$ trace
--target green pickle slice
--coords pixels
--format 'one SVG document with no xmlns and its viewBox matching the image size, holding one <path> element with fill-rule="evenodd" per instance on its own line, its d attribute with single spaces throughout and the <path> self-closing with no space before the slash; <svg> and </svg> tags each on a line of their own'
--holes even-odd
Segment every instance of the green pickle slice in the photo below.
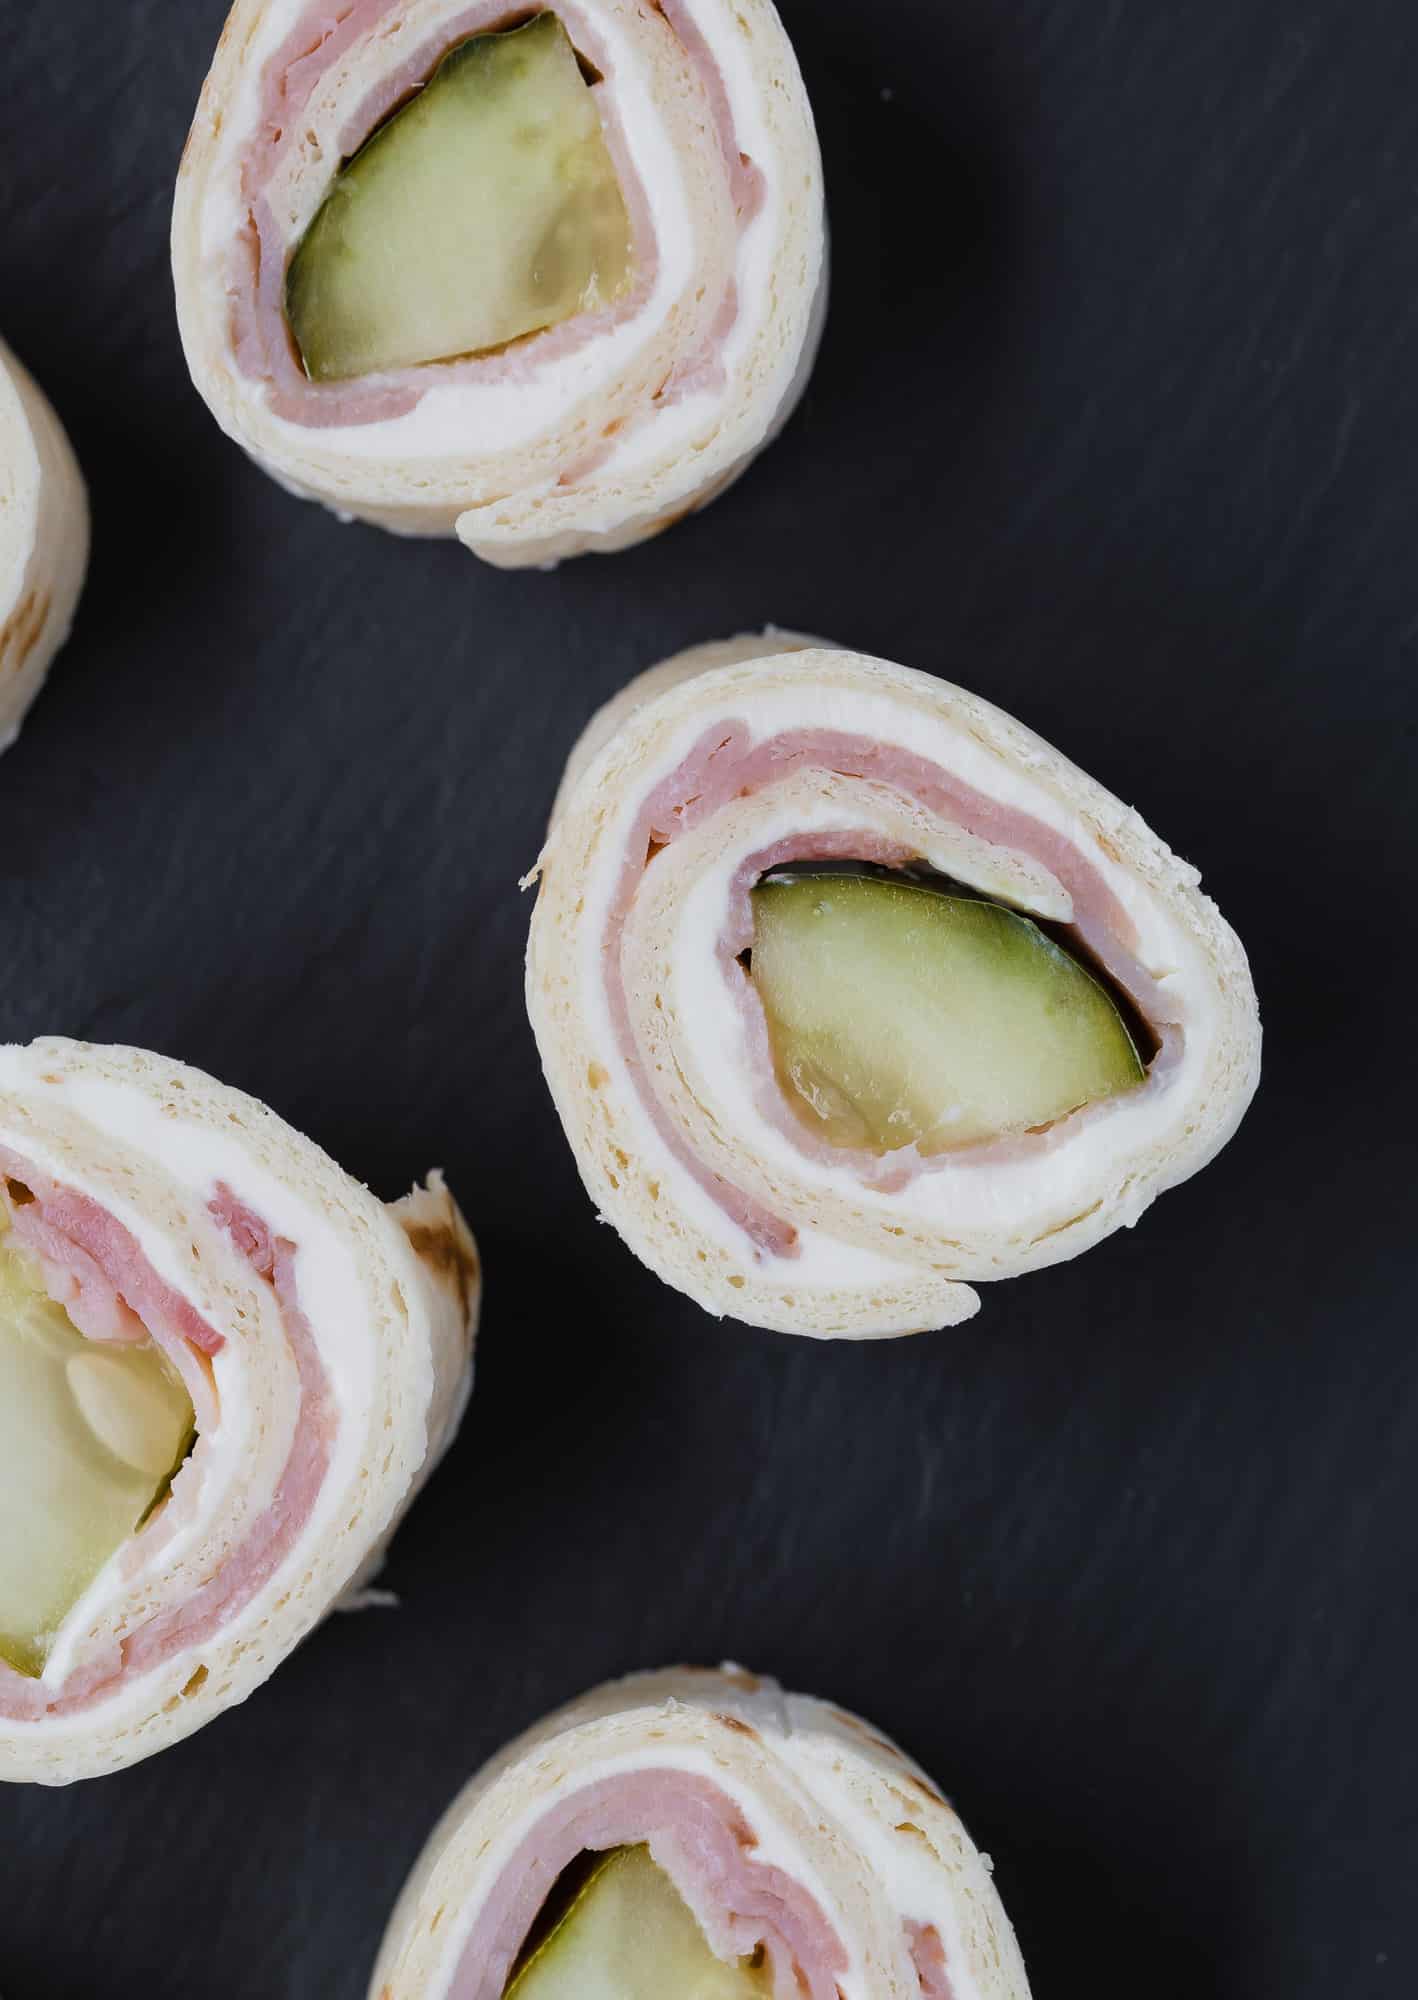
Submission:
<svg viewBox="0 0 1418 2000">
<path fill-rule="evenodd" d="M 504 1991 L 504 2000 L 770 2000 L 773 1984 L 765 1966 L 747 1960 L 728 1965 L 714 1956 L 692 1912 L 643 1845 L 599 1855 L 579 1890 L 514 1974 Z"/>
<path fill-rule="evenodd" d="M 105 1346 L 87 1340 L 44 1290 L 36 1262 L 12 1244 L 0 1223 L 0 1511 L 0 1657 L 27 1676 L 41 1674 L 62 1622 L 97 1575 L 161 1499 L 196 1436 L 192 1403 L 176 1373 L 153 1345 Z"/>
<path fill-rule="evenodd" d="M 816 1136 L 838 1146 L 883 1154 L 914 1143 L 927 1156 L 1042 1126 L 1142 1082 L 1145 1068 L 1118 1009 L 1101 983 L 1032 921 L 989 901 L 947 893 L 901 877 L 803 872 L 769 877 L 753 891 L 755 924 L 750 973 L 766 1014 L 777 1079 L 794 1111 Z"/>
<path fill-rule="evenodd" d="M 634 282 L 632 227 L 595 101 L 565 30 L 555 15 L 545 12 L 517 30 L 476 35 L 452 49 L 419 93 L 383 124 L 341 171 L 288 265 L 285 296 L 288 323 L 308 375 L 320 383 L 484 352 L 621 298 Z"/>
</svg>

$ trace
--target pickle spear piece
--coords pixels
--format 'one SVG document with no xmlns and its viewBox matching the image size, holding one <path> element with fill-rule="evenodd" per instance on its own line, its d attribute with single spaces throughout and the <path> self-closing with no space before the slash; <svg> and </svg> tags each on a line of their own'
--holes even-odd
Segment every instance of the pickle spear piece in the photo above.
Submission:
<svg viewBox="0 0 1418 2000">
<path fill-rule="evenodd" d="M 0 1657 L 25 1675 L 40 1675 L 62 1621 L 110 1558 L 137 1529 L 185 1457 L 194 1436 L 194 1412 L 185 1387 L 152 1345 L 106 1347 L 86 1340 L 44 1290 L 35 1264 L 0 1235 Z"/>
<path fill-rule="evenodd" d="M 1045 1125 L 1082 1106 L 1132 1087 L 1145 1076 L 1142 1062 L 1114 1002 L 1097 979 L 1030 920 L 987 901 L 945 894 L 901 878 L 806 873 L 767 879 L 753 891 L 755 924 L 750 973 L 766 1013 L 777 1079 L 794 1110 L 816 1136 L 834 1144 L 883 1154 L 914 1143 L 927 1155 Z"/>
<path fill-rule="evenodd" d="M 617 1849 L 599 1861 L 573 1901 L 506 1987 L 503 2000 L 771 2000 L 772 1985 L 767 1970 L 749 1961 L 729 1965 L 714 1956 L 694 1916 L 644 1846 Z"/>
<path fill-rule="evenodd" d="M 631 223 L 592 94 L 566 32 L 554 14 L 545 13 L 511 32 L 479 34 L 453 48 L 421 91 L 380 127 L 342 170 L 290 261 L 286 283 L 287 320 L 309 377 L 326 382 L 483 352 L 611 302 L 628 290 L 634 278 Z"/>
</svg>

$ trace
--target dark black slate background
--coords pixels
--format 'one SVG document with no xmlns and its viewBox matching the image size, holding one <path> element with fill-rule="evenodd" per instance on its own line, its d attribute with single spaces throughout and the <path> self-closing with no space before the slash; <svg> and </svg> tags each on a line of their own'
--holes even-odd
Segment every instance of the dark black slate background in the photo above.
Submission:
<svg viewBox="0 0 1418 2000">
<path fill-rule="evenodd" d="M 621 1669 L 729 1654 L 864 1710 L 931 1767 L 992 1853 L 1042 2000 L 1397 2000 L 1418 1978 L 1412 1147 L 1413 657 L 1418 624 L 1418 18 L 1405 0 L 894 0 L 787 0 L 827 150 L 835 229 L 835 310 L 811 395 L 779 446 L 732 496 L 655 546 L 543 576 L 486 571 L 455 546 L 404 544 L 289 500 L 222 440 L 186 381 L 173 322 L 165 245 L 170 185 L 223 0 L 0 0 L 0 323 L 63 411 L 93 484 L 96 555 L 76 637 L 0 778 L 0 1034 L 130 1039 L 179 1054 L 264 1097 L 386 1194 L 441 1161 L 481 1234 L 490 1276 L 478 1395 L 459 1446 L 402 1533 L 389 1573 L 403 1611 L 334 1621 L 249 1704 L 154 1763 L 72 1792 L 0 1795 L 0 1977 L 8 2000 L 357 2000 L 394 1893 L 438 1811 L 480 1758 L 552 1704 Z M 988 1294 L 981 1318 L 955 1335 L 828 1350 L 713 1323 L 656 1284 L 593 1219 L 542 1088 L 518 988 L 530 863 L 564 753 L 586 714 L 634 670 L 680 645 L 774 619 L 963 679 L 1057 740 L 1194 859 L 1249 944 L 1268 1017 L 1268 1081 L 1240 1137 L 1214 1168 L 1087 1259 Z"/>
</svg>

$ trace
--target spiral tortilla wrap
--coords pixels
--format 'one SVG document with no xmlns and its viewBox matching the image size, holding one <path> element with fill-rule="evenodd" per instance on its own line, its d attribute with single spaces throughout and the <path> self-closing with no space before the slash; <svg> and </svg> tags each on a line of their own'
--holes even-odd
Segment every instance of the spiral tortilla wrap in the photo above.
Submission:
<svg viewBox="0 0 1418 2000">
<path fill-rule="evenodd" d="M 87 566 L 89 542 L 87 491 L 70 443 L 51 405 L 13 353 L 0 341 L 0 752 L 12 744 L 57 652 L 69 634 Z"/>
<path fill-rule="evenodd" d="M 592 1199 L 646 1264 L 710 1311 L 793 1333 L 857 1337 L 903 1333 L 961 1321 L 979 1306 L 972 1285 L 1063 1261 L 1138 1218 L 1156 1195 L 1204 1166 L 1232 1134 L 1259 1078 L 1260 1020 L 1243 948 L 1187 867 L 1131 811 L 1031 732 L 981 699 L 921 673 L 813 642 L 769 635 L 691 651 L 641 677 L 594 719 L 570 760 L 539 867 L 527 967 L 528 1005 L 552 1094 Z M 929 868 L 1040 920 L 1067 926 L 1145 1020 L 1157 1044 L 1143 1085 L 1032 1132 L 923 1159 L 913 1148 L 873 1158 L 817 1143 L 789 1112 L 768 1058 L 763 1012 L 741 956 L 753 941 L 750 889 L 762 873 L 791 863 L 846 859 Z"/>
<path fill-rule="evenodd" d="M 644 539 L 706 503 L 733 481 L 786 421 L 810 373 L 826 299 L 826 256 L 821 168 L 812 116 L 791 46 L 770 0 L 567 0 L 553 10 L 599 79 L 593 91 L 634 230 L 636 282 L 628 297 L 482 355 L 329 384 L 307 380 L 282 315 L 286 266 L 345 158 L 458 41 L 526 19 L 529 10 L 498 0 L 362 0 L 338 10 L 320 0 L 237 0 L 202 94 L 180 173 L 173 222 L 173 259 L 181 335 L 194 380 L 223 429 L 290 490 L 405 534 L 457 535 L 478 555 L 501 566 L 545 565 L 587 550 L 609 553 Z"/>
<path fill-rule="evenodd" d="M 775 2000 L 1027 2000 L 1029 1990 L 1019 1950 L 985 1861 L 934 1784 L 900 1750 L 859 1719 L 818 1699 L 793 1695 L 739 1668 L 648 1673 L 604 1686 L 548 1718 L 494 1758 L 454 1802 L 428 1842 L 393 1913 L 370 1984 L 370 2000 L 499 2000 L 535 1916 L 558 1874 L 583 1851 L 644 1843 L 690 1907 L 715 1954 L 729 1963 L 763 1949 Z"/>
<path fill-rule="evenodd" d="M 163 1056 L 56 1040 L 0 1049 L 0 1186 L 12 1241 L 31 1256 L 77 1330 L 98 1343 L 148 1336 L 181 1374 L 195 1409 L 197 1437 L 164 1502 L 96 1577 L 67 1618 L 39 1679 L 0 1664 L 0 1777 L 58 1784 L 120 1768 L 178 1741 L 253 1691 L 329 1610 L 374 1574 L 397 1522 L 455 1434 L 469 1393 L 480 1284 L 474 1240 L 440 1177 L 387 1207 L 259 1102 Z"/>
</svg>

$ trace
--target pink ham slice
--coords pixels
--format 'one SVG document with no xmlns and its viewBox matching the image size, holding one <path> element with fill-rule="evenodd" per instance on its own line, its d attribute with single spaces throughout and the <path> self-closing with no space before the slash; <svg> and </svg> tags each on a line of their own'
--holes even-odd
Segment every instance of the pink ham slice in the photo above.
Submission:
<svg viewBox="0 0 1418 2000">
<path fill-rule="evenodd" d="M 935 1927 L 909 1922 L 906 1927 L 920 1983 L 923 2000 L 955 2000 L 954 1990 L 949 1976 L 944 1946 Z"/>
<path fill-rule="evenodd" d="M 838 2000 L 837 1974 L 847 1967 L 846 1952 L 812 1896 L 783 1871 L 752 1859 L 753 1833 L 732 1800 L 708 1780 L 672 1770 L 648 1770 L 605 1779 L 572 1793 L 544 1815 L 505 1865 L 474 1925 L 449 1991 L 449 2000 L 499 2000 L 519 1951 L 559 1874 L 582 1853 L 645 1843 L 695 1914 L 716 1953 L 730 1962 L 765 1946 L 773 1969 L 775 1993 L 784 2000 Z"/>
<path fill-rule="evenodd" d="M 226 1344 L 191 1305 L 156 1275 L 130 1232 L 96 1202 L 41 1175 L 16 1156 L 0 1148 L 0 1173 L 5 1177 L 14 1238 L 39 1258 L 51 1296 L 62 1305 L 80 1331 L 95 1341 L 128 1341 L 151 1336 L 169 1352 L 183 1343 L 212 1356 Z"/>
<path fill-rule="evenodd" d="M 794 1226 L 698 1157 L 657 1098 L 636 1046 L 621 964 L 622 940 L 642 879 L 656 852 L 730 805 L 800 770 L 820 769 L 889 787 L 940 818 L 994 844 L 1023 854 L 1051 871 L 1074 900 L 1073 932 L 1136 1007 L 1156 1038 L 1158 1051 L 1138 1092 L 1166 1089 L 1183 1054 L 1184 1030 L 1176 1004 L 1138 962 L 1136 930 L 1099 870 L 1074 842 L 1031 815 L 1002 805 L 923 757 L 890 743 L 834 731 L 788 731 L 755 744 L 745 723 L 728 719 L 706 731 L 682 763 L 654 789 L 634 824 L 606 922 L 603 949 L 605 991 L 620 1055 L 646 1113 L 670 1152 L 750 1240 L 758 1258 L 795 1256 L 800 1248 Z M 917 1174 L 965 1163 L 988 1165 L 1056 1147 L 1085 1118 L 1106 1113 L 1108 1105 L 1088 1107 L 1040 1133 L 960 1149 L 936 1159 L 856 1156 L 816 1147 L 782 1103 L 771 1076 L 762 1011 L 737 960 L 753 939 L 751 889 L 764 871 L 793 862 L 856 858 L 898 867 L 916 856 L 864 830 L 818 833 L 784 840 L 748 858 L 735 875 L 719 952 L 722 967 L 748 1017 L 750 1049 L 759 1075 L 758 1107 L 809 1157 L 855 1162 L 866 1180 L 887 1191 L 908 1184 Z"/>
<path fill-rule="evenodd" d="M 260 126 L 243 153 L 241 179 L 247 214 L 234 254 L 231 289 L 233 351 L 242 373 L 268 384 L 268 404 L 276 416 L 309 427 L 351 426 L 396 419 L 411 411 L 434 384 L 529 380 L 540 366 L 598 339 L 642 310 L 652 291 L 660 260 L 650 206 L 614 107 L 613 64 L 588 15 L 571 0 L 554 6 L 579 51 L 596 65 L 607 86 L 598 95 L 605 132 L 633 224 L 638 282 L 624 300 L 602 312 L 584 314 L 485 357 L 438 364 L 436 378 L 427 369 L 403 370 L 352 383 L 316 384 L 307 379 L 291 340 L 284 312 L 285 275 L 290 249 L 270 206 L 269 187 L 288 149 L 298 141 L 303 112 L 323 78 L 345 53 L 398 9 L 401 0 L 355 0 L 348 5 L 310 7 L 264 67 Z M 477 0 L 380 85 L 348 123 L 341 140 L 346 157 L 430 74 L 447 51 L 472 35 L 520 23 L 528 11 L 502 0 Z M 686 0 L 654 0 L 703 81 L 711 105 L 741 231 L 763 206 L 762 172 L 740 149 L 724 79 Z M 722 380 L 720 354 L 738 318 L 737 287 L 731 277 L 705 349 L 679 362 L 660 391 L 667 401 Z M 585 462 L 562 476 L 587 475 Z"/>
<path fill-rule="evenodd" d="M 583 1853 L 645 1844 L 694 1914 L 716 1954 L 729 1963 L 764 1949 L 772 1971 L 775 2000 L 838 2000 L 849 1956 L 826 1914 L 799 1881 L 754 1856 L 755 1838 L 742 1812 L 721 1788 L 695 1774 L 656 1768 L 595 1781 L 563 1799 L 541 1817 L 502 1868 L 473 1926 L 448 1990 L 448 2000 L 501 2000 L 509 1974 L 559 1874 Z M 934 1928 L 908 1922 L 906 1934 L 925 2000 L 954 2000 L 939 1937 Z"/>
<path fill-rule="evenodd" d="M 297 1295 L 297 1246 L 272 1234 L 263 1220 L 219 1184 L 209 1207 L 242 1254 L 274 1289 L 299 1377 L 300 1397 L 292 1444 L 274 1496 L 239 1545 L 187 1601 L 153 1617 L 77 1669 L 59 1687 L 48 1687 L 0 1663 L 0 1717 L 22 1721 L 75 1712 L 99 1701 L 125 1676 L 150 1671 L 177 1652 L 201 1645 L 250 1602 L 287 1556 L 308 1519 L 326 1473 L 337 1420 L 329 1380 Z M 16 1155 L 0 1149 L 15 1236 L 39 1255 L 49 1291 L 92 1339 L 129 1339 L 135 1323 L 187 1375 L 191 1350 L 210 1357 L 225 1348 L 225 1338 L 157 1275 L 132 1235 L 101 1204 L 47 1177 Z M 135 1539 L 135 1547 L 171 1533 L 170 1511 L 181 1503 L 175 1494 Z"/>
</svg>

